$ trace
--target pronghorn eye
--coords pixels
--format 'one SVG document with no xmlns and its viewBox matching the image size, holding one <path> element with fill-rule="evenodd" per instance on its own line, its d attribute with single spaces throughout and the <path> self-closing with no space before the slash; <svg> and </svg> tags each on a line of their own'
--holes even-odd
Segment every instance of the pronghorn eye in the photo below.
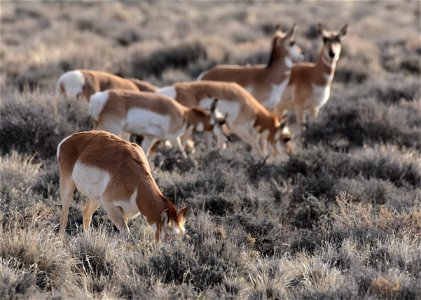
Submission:
<svg viewBox="0 0 421 300">
<path fill-rule="evenodd" d="M 295 45 L 295 41 L 290 41 L 289 44 L 290 47 L 293 47 Z"/>
</svg>

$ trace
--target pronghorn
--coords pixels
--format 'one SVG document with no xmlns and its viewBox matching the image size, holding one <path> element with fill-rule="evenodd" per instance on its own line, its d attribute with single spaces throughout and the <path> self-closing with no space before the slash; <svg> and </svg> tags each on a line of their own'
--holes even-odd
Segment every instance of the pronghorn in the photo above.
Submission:
<svg viewBox="0 0 421 300">
<path fill-rule="evenodd" d="M 313 120 L 317 117 L 320 108 L 327 103 L 330 94 L 330 90 L 336 66 L 341 50 L 341 39 L 346 34 L 347 28 L 346 24 L 339 32 L 327 31 L 319 23 L 318 28 L 324 44 L 316 63 L 298 63 L 293 66 L 290 80 L 286 89 L 282 96 L 281 100 L 277 106 L 275 112 L 278 116 L 283 115 L 285 110 L 294 111 L 297 119 L 298 130 L 301 131 L 301 127 L 304 120 L 304 112 L 308 109 Z"/>
<path fill-rule="evenodd" d="M 136 91 L 155 92 L 156 88 L 151 84 L 141 80 L 131 78 L 127 79 L 106 72 L 91 70 L 72 70 L 61 75 L 56 84 L 56 95 L 64 95 L 65 97 L 76 98 L 82 97 L 89 101 L 91 94 L 109 89 L 122 89 Z"/>
<path fill-rule="evenodd" d="M 68 212 L 75 189 L 87 197 L 87 202 L 83 211 L 83 231 L 88 232 L 93 214 L 101 204 L 106 211 L 108 216 L 117 227 L 121 233 L 129 234 L 129 229 L 127 225 L 127 220 L 141 214 L 145 217 L 148 224 L 154 229 L 156 240 L 185 233 L 184 227 L 187 207 L 177 211 L 173 203 L 164 197 L 152 176 L 150 167 L 142 149 L 136 144 L 125 141 L 110 133 L 102 131 L 86 131 L 73 134 L 61 141 L 57 148 L 57 157 L 60 179 L 60 195 L 62 202 L 62 211 L 60 223 L 60 233 L 64 233 L 68 219 Z"/>
<path fill-rule="evenodd" d="M 281 121 L 263 106 L 246 90 L 236 83 L 230 82 L 202 81 L 196 81 L 194 82 L 177 83 L 172 86 L 162 88 L 158 92 L 166 95 L 187 106 L 194 107 L 198 107 L 214 110 L 213 114 L 218 119 L 224 120 L 227 127 L 244 141 L 252 147 L 253 151 L 263 156 L 268 154 L 268 143 L 277 154 L 281 154 L 284 147 L 286 152 L 290 153 L 292 149 L 290 141 L 291 137 L 285 118 Z M 215 133 L 221 135 L 221 130 Z"/>
<path fill-rule="evenodd" d="M 301 50 L 295 43 L 295 38 L 296 26 L 295 23 L 286 35 L 277 29 L 272 40 L 272 48 L 267 65 L 244 66 L 234 65 L 219 65 L 211 69 L 206 71 L 199 75 L 198 80 L 209 80 L 216 81 L 235 82 L 245 88 L 266 108 L 271 111 L 275 108 L 289 80 L 293 60 L 301 61 L 303 57 Z"/>
<path fill-rule="evenodd" d="M 147 156 L 155 143 L 160 140 L 167 140 L 176 145 L 182 152 L 185 156 L 184 148 L 184 144 L 191 135 L 193 131 L 211 131 L 216 128 L 211 123 L 211 118 L 210 113 L 198 108 L 192 108 L 181 105 L 171 98 L 160 94 L 144 92 L 137 92 L 122 90 L 108 90 L 103 92 L 98 92 L 91 96 L 89 106 L 89 113 L 96 123 L 93 129 L 109 131 L 120 136 L 125 133 L 140 135 L 144 136 L 142 146 Z"/>
</svg>

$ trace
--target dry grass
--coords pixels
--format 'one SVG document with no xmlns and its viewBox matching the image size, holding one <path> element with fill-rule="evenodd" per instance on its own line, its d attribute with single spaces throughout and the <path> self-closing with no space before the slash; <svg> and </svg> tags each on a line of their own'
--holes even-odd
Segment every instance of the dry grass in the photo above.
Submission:
<svg viewBox="0 0 421 300">
<path fill-rule="evenodd" d="M 1 90 L 0 119 L 0 299 L 28 298 L 257 299 L 421 299 L 421 120 L 420 67 L 421 41 L 419 35 L 420 8 L 417 2 L 348 2 L 234 3 L 192 2 L 170 3 L 93 2 L 79 3 L 57 2 L 5 2 L 1 4 L 0 86 Z M 266 63 L 271 33 L 278 23 L 286 30 L 294 21 L 299 25 L 297 41 L 310 61 L 317 58 L 320 45 L 315 26 L 320 20 L 331 29 L 350 23 L 328 104 L 322 108 L 319 119 L 306 130 L 302 147 L 287 161 L 264 162 L 253 157 L 241 141 L 232 142 L 227 150 L 206 149 L 200 144 L 195 154 L 183 159 L 175 151 L 161 150 L 150 162 L 160 189 L 179 206 L 188 205 L 191 209 L 186 226 L 189 236 L 172 244 L 155 244 L 151 231 L 141 217 L 129 222 L 133 237 L 130 241 L 122 239 L 101 208 L 94 214 L 91 233 L 83 235 L 81 210 L 85 199 L 77 193 L 69 213 L 68 235 L 60 238 L 57 233 L 60 211 L 58 173 L 55 159 L 57 143 L 69 133 L 91 128 L 85 103 L 56 99 L 53 93 L 54 82 L 63 71 L 80 68 L 100 69 L 125 76 L 142 78 L 160 86 L 194 79 L 200 72 L 218 63 Z"/>
</svg>

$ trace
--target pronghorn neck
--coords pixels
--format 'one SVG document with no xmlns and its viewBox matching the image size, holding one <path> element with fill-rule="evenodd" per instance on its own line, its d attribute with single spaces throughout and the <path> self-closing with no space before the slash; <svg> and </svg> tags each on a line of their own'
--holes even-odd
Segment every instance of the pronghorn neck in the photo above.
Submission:
<svg viewBox="0 0 421 300">
<path fill-rule="evenodd" d="M 187 108 L 185 111 L 186 118 L 187 124 L 187 128 L 188 128 L 192 126 L 194 130 L 201 131 L 208 131 L 212 129 L 210 123 L 210 116 L 204 111 L 200 109 L 196 108 L 192 107 L 194 108 Z"/>
<path fill-rule="evenodd" d="M 276 78 L 275 83 L 279 84 L 290 78 L 292 65 L 292 60 L 290 56 L 282 56 L 282 57 L 271 63 L 266 66 L 266 70 L 268 70 L 270 74 L 273 74 L 273 78 Z"/>
<path fill-rule="evenodd" d="M 280 72 L 281 74 L 279 75 L 285 75 L 282 73 L 289 72 L 290 72 L 292 65 L 292 59 L 287 49 L 286 49 L 282 46 L 277 45 L 277 39 L 279 39 L 279 37 L 275 37 L 273 41 L 273 43 L 271 51 L 269 60 L 266 66 L 266 69 L 270 70 L 274 70 Z"/>
<path fill-rule="evenodd" d="M 336 67 L 337 60 L 336 60 L 329 58 L 326 52 L 325 47 L 323 47 L 320 53 L 319 58 L 316 64 L 315 65 L 315 81 L 317 85 L 330 85 L 332 82 L 334 75 Z"/>
<path fill-rule="evenodd" d="M 262 132 L 268 131 L 268 140 L 272 142 L 273 141 L 277 123 L 276 121 L 276 117 L 272 116 L 268 113 L 263 113 L 257 114 L 254 124 L 254 128 L 260 133 L 264 133 Z"/>
</svg>

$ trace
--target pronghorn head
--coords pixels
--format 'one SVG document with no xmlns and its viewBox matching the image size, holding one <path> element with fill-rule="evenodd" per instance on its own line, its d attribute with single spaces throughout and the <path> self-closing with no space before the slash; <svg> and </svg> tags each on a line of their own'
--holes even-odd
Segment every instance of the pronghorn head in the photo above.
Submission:
<svg viewBox="0 0 421 300">
<path fill-rule="evenodd" d="M 323 51 L 323 55 L 325 59 L 329 62 L 336 62 L 339 58 L 341 50 L 341 39 L 346 35 L 347 31 L 347 24 L 343 26 L 339 32 L 333 31 L 328 31 L 320 24 L 318 24 L 318 30 L 323 39 L 324 46 Z"/>
<path fill-rule="evenodd" d="M 161 223 L 159 227 L 160 229 L 160 236 L 162 240 L 167 240 L 177 236 L 181 236 L 186 232 L 184 227 L 186 220 L 186 215 L 188 210 L 188 206 L 183 208 L 177 213 L 176 209 L 173 207 L 162 211 L 160 219 Z"/>
<path fill-rule="evenodd" d="M 212 131 L 214 126 L 212 120 L 211 113 L 208 112 L 203 109 L 195 107 L 191 107 L 193 108 L 190 108 L 189 126 L 193 126 L 194 131 L 200 132 L 207 131 Z"/>
<path fill-rule="evenodd" d="M 291 136 L 291 132 L 288 126 L 288 119 L 286 114 L 284 114 L 278 124 L 276 128 L 276 133 L 275 133 L 273 142 L 275 151 L 276 153 L 281 154 L 286 152 L 288 155 L 292 154 L 293 146 L 292 147 Z"/>
<path fill-rule="evenodd" d="M 281 53 L 284 53 L 285 56 L 295 61 L 301 61 L 304 57 L 300 48 L 296 45 L 295 38 L 297 26 L 298 25 L 294 24 L 287 33 L 283 33 L 280 29 L 280 25 L 277 26 L 275 32 L 273 40 L 273 45 L 272 49 L 271 60 L 273 59 L 273 55 Z"/>
</svg>

